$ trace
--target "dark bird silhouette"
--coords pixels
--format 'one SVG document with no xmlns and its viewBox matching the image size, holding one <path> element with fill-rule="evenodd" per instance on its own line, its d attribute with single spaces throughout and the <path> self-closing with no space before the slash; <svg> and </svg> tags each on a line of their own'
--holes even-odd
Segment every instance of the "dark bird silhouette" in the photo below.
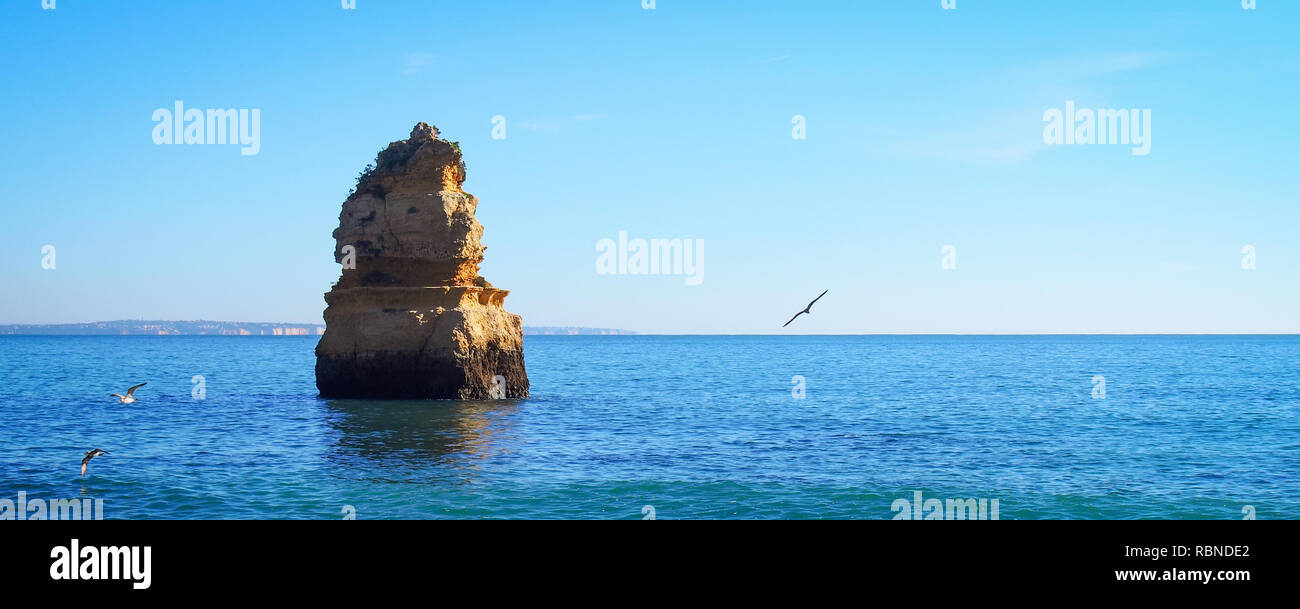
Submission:
<svg viewBox="0 0 1300 609">
<path fill-rule="evenodd" d="M 806 308 L 798 313 L 783 325 L 783 328 L 787 326 L 795 320 L 799 315 L 811 313 L 811 307 L 822 297 L 829 291 L 827 290 L 820 295 L 808 304 Z"/>
<path fill-rule="evenodd" d="M 137 400 L 132 396 L 135 390 L 147 384 L 147 382 L 130 387 L 124 396 L 116 393 L 110 395 L 118 398 L 120 403 L 125 404 L 130 404 L 135 402 Z"/>
<path fill-rule="evenodd" d="M 94 450 L 87 451 L 81 463 L 81 476 L 85 478 L 89 462 L 96 456 L 105 455 L 109 453 L 100 449 L 92 449 Z"/>
</svg>

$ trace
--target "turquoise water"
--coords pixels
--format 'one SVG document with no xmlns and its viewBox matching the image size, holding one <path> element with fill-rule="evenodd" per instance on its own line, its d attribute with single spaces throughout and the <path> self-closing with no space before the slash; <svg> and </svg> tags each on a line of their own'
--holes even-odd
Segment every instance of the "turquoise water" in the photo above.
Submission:
<svg viewBox="0 0 1300 609">
<path fill-rule="evenodd" d="M 1002 518 L 1240 518 L 1248 504 L 1259 519 L 1300 516 L 1300 336 L 1141 337 L 752 337 L 528 336 L 524 342 L 533 398 L 499 402 L 377 402 L 317 399 L 313 374 L 315 337 L 0 337 L 0 498 L 102 498 L 107 519 L 338 519 L 350 505 L 358 518 L 642 518 L 645 505 L 659 518 L 892 518 L 895 499 L 997 498 Z M 146 380 L 135 404 L 121 405 L 107 395 Z M 77 472 L 83 452 L 93 447 L 112 453 L 94 460 L 84 481 Z M 192 376 L 203 374 L 207 399 L 192 398 Z M 805 377 L 806 399 L 792 397 L 794 375 Z M 1105 399 L 1094 399 L 1094 376 L 1105 376 Z"/>
</svg>

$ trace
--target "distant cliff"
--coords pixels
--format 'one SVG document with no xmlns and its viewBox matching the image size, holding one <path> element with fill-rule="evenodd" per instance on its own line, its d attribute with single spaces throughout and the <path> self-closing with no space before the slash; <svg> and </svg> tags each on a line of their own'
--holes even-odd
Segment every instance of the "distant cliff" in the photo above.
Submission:
<svg viewBox="0 0 1300 609">
<path fill-rule="evenodd" d="M 525 335 L 634 335 L 637 333 L 630 331 L 617 329 L 574 327 L 548 327 L 542 326 L 534 327 L 524 326 L 523 331 Z"/>
<path fill-rule="evenodd" d="M 251 336 L 301 336 L 322 334 L 324 330 L 323 324 L 264 323 L 254 322 L 205 321 L 119 320 L 85 323 L 24 325 L 0 325 L 0 335 L 210 335 Z"/>
</svg>

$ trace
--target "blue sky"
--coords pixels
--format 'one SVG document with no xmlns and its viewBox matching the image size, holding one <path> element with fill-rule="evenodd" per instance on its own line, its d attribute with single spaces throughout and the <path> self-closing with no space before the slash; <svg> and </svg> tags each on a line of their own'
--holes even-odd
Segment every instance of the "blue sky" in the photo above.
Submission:
<svg viewBox="0 0 1300 609">
<path fill-rule="evenodd" d="M 783 333 L 1300 332 L 1300 105 L 1300 2 L 1262 0 L 1252 12 L 1233 0 L 1051 2 L 959 0 L 956 10 L 942 10 L 939 0 L 825 2 L 660 0 L 648 11 L 636 0 L 588 2 L 469 2 L 361 0 L 349 11 L 336 0 L 184 2 L 57 0 L 56 10 L 42 10 L 40 0 L 6 0 L 2 8 L 0 195 L 8 231 L 0 243 L 0 323 L 49 323 L 139 318 L 320 322 L 324 293 L 338 276 L 330 233 L 355 177 L 380 148 L 425 120 L 462 145 L 488 248 L 481 274 L 512 293 L 505 303 L 529 325 L 578 325 L 670 333 Z M 179 99 L 191 108 L 257 108 L 261 115 L 261 153 L 243 157 L 236 146 L 155 146 L 151 114 Z M 675 277 L 596 274 L 596 243 L 622 230 L 633 237 L 704 239 L 704 282 L 694 287 Z M 1151 153 L 1134 157 L 1128 145 L 1050 146 L 1043 142 L 1043 113 L 1071 101 L 1081 108 L 1151 109 Z M 779 326 L 825 288 L 830 293 L 788 329 Z M 45 244 L 57 247 L 57 269 L 40 268 Z M 491 139 L 494 115 L 506 116 L 507 139 Z M 957 249 L 957 269 L 940 268 L 945 244 Z M 1244 245 L 1256 247 L 1257 269 L 1242 270 Z M 807 139 L 791 138 L 794 115 L 806 117 Z"/>
</svg>

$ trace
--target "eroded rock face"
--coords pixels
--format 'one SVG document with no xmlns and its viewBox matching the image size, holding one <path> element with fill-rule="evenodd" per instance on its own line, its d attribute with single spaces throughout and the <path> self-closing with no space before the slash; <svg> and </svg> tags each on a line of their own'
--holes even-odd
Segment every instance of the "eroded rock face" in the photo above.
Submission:
<svg viewBox="0 0 1300 609">
<path fill-rule="evenodd" d="M 440 139 L 437 129 L 419 122 L 408 139 L 391 143 L 361 178 L 354 193 L 344 203 L 336 231 L 336 261 L 345 263 L 341 278 L 326 296 L 325 331 L 317 347 L 316 382 L 322 396 L 387 399 L 480 399 L 528 397 L 529 387 L 523 360 L 521 317 L 507 312 L 502 304 L 508 291 L 496 289 L 477 273 L 483 257 L 482 228 L 474 216 L 478 199 L 462 190 L 466 170 L 457 144 Z M 346 246 L 354 248 L 355 268 L 348 268 Z"/>
</svg>

